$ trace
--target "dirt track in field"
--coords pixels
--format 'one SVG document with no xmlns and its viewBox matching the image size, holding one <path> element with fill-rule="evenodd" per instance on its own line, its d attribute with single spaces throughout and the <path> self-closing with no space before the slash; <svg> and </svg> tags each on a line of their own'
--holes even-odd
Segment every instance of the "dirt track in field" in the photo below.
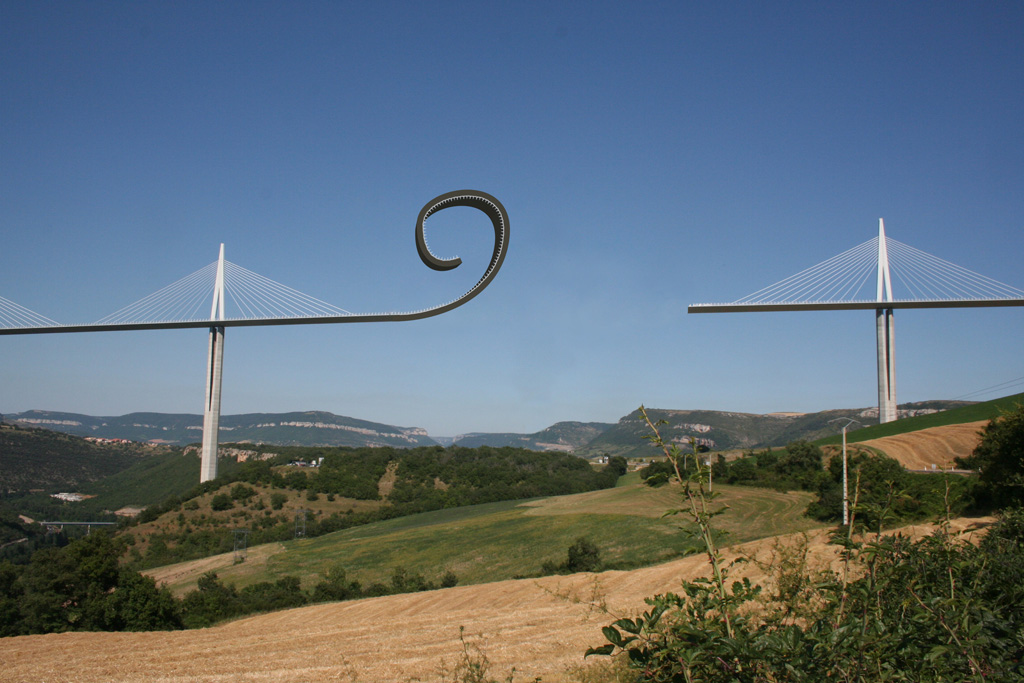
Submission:
<svg viewBox="0 0 1024 683">
<path fill-rule="evenodd" d="M 129 633 L 71 633 L 0 639 L 0 682 L 155 682 L 164 683 L 235 682 L 310 682 L 442 681 L 446 669 L 448 681 L 461 653 L 460 630 L 464 626 L 466 641 L 485 655 L 491 663 L 490 677 L 503 681 L 515 667 L 515 680 L 554 683 L 575 680 L 568 672 L 584 664 L 583 654 L 588 647 L 604 644 L 600 629 L 616 618 L 642 612 L 644 597 L 678 588 L 681 578 L 703 575 L 708 567 L 705 556 L 696 556 L 638 570 L 498 582 L 420 593 L 313 606 L 248 618 L 208 629 L 177 632 Z M 835 546 L 826 545 L 827 531 L 818 529 L 803 536 L 797 534 L 743 544 L 725 551 L 726 560 L 742 555 L 770 558 L 777 542 L 795 543 L 807 537 L 817 566 L 833 563 Z M 733 577 L 765 582 L 766 576 L 755 561 L 739 565 Z M 931 532 L 927 525 L 904 528 L 904 534 L 919 535 Z M 956 520 L 955 529 L 977 525 L 979 520 Z"/>
<path fill-rule="evenodd" d="M 938 427 L 887 437 L 860 442 L 853 445 L 865 445 L 879 450 L 898 461 L 905 467 L 912 470 L 931 469 L 933 464 L 940 469 L 954 468 L 953 459 L 969 455 L 980 441 L 980 432 L 989 421 L 982 421 Z"/>
</svg>

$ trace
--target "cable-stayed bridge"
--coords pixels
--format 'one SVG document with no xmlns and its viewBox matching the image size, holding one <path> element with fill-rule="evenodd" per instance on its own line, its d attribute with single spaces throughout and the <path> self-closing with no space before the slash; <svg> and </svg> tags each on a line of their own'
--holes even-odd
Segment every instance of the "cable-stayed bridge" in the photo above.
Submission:
<svg viewBox="0 0 1024 683">
<path fill-rule="evenodd" d="M 893 310 L 897 308 L 935 308 L 1024 306 L 1024 290 L 1009 286 L 887 237 L 880 218 L 878 236 L 825 261 L 731 303 L 691 304 L 687 313 L 836 310 L 875 310 L 878 364 L 879 421 L 883 423 L 897 419 Z M 894 297 L 894 282 L 900 297 Z"/>
<path fill-rule="evenodd" d="M 439 258 L 431 252 L 426 239 L 426 221 L 430 216 L 450 207 L 465 206 L 480 210 L 490 219 L 494 232 L 494 246 L 489 263 L 480 279 L 465 293 L 456 299 L 429 308 L 405 312 L 355 313 L 320 300 L 225 260 L 223 243 L 215 262 L 95 322 L 66 324 L 55 321 L 0 296 L 0 335 L 40 334 L 195 328 L 209 328 L 210 336 L 200 482 L 217 477 L 217 456 L 225 327 L 374 322 L 417 320 L 442 314 L 466 303 L 490 284 L 503 263 L 508 248 L 509 222 L 506 210 L 496 198 L 480 191 L 462 190 L 440 195 L 423 206 L 416 221 L 415 238 L 418 254 L 426 266 L 437 271 L 451 270 L 462 264 L 459 258 Z"/>
<path fill-rule="evenodd" d="M 456 206 L 467 206 L 481 210 L 490 218 L 494 231 L 494 247 L 490 261 L 482 277 L 466 293 L 454 300 L 425 309 L 403 312 L 354 313 L 288 287 L 224 259 L 223 248 L 217 261 L 99 320 L 88 323 L 60 323 L 0 296 L 0 335 L 195 328 L 209 327 L 213 319 L 221 327 L 244 326 L 344 323 L 416 320 L 441 314 L 462 305 L 482 291 L 495 277 L 507 253 L 508 227 L 507 212 L 498 200 L 486 193 L 466 190 L 441 195 L 424 206 L 417 220 L 415 237 L 418 253 L 427 266 L 436 271 L 452 270 L 462 264 L 459 258 L 443 259 L 434 255 L 429 248 L 426 237 L 426 222 L 429 217 L 444 209 Z M 205 315 L 206 307 L 211 305 L 211 294 L 214 301 L 210 315 Z"/>
</svg>

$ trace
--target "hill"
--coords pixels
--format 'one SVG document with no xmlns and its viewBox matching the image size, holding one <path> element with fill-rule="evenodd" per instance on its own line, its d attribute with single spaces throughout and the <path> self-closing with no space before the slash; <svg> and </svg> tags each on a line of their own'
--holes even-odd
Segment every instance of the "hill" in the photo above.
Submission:
<svg viewBox="0 0 1024 683">
<path fill-rule="evenodd" d="M 221 416 L 221 442 L 291 446 L 385 446 L 405 448 L 429 445 L 506 446 L 542 451 L 564 451 L 591 458 L 603 455 L 648 456 L 648 447 L 641 438 L 645 432 L 635 410 L 615 424 L 595 422 L 560 422 L 533 434 L 505 433 L 473 433 L 456 436 L 431 438 L 424 429 L 386 425 L 320 411 L 285 413 L 265 413 Z M 865 422 L 877 419 L 877 408 L 831 410 L 812 413 L 774 413 L 762 415 L 711 410 L 649 410 L 653 417 L 669 420 L 669 437 L 686 443 L 691 436 L 714 451 L 782 446 L 794 440 L 815 440 L 834 435 L 837 428 L 828 421 L 842 416 Z M 81 436 L 93 436 L 182 446 L 200 441 L 202 420 L 200 415 L 148 413 L 133 413 L 118 417 L 95 417 L 79 414 L 35 410 L 8 415 L 7 420 L 18 425 L 40 427 Z M 900 405 L 900 418 L 932 414 L 973 404 L 961 401 L 930 401 Z"/>
<path fill-rule="evenodd" d="M 834 435 L 838 428 L 829 421 L 844 417 L 864 421 L 877 418 L 877 408 L 831 410 L 812 413 L 789 413 L 755 414 L 701 410 L 648 409 L 648 413 L 653 420 L 666 420 L 662 434 L 667 440 L 688 446 L 690 438 L 713 451 L 724 451 L 783 446 L 795 440 L 815 440 Z M 650 457 L 658 454 L 643 438 L 647 433 L 646 425 L 639 416 L 639 411 L 633 411 L 576 453 L 588 458 L 604 453 L 629 457 Z M 905 404 L 900 407 L 901 424 L 904 418 L 934 413 L 969 404 L 961 401 L 930 401 Z"/>
<path fill-rule="evenodd" d="M 541 451 L 576 451 L 584 447 L 614 425 L 608 423 L 559 422 L 534 434 L 498 433 L 473 433 L 457 436 L 452 439 L 453 443 L 466 447 L 491 446 L 495 447 L 510 446 Z"/>
<path fill-rule="evenodd" d="M 83 683 L 158 680 L 173 683 L 237 680 L 314 683 L 326 681 L 403 681 L 456 680 L 451 671 L 469 655 L 490 665 L 487 679 L 505 680 L 515 670 L 515 680 L 541 680 L 545 683 L 592 680 L 581 675 L 582 666 L 603 666 L 600 661 L 582 659 L 587 648 L 605 643 L 601 629 L 615 618 L 635 615 L 647 608 L 643 599 L 654 594 L 678 589 L 679 581 L 707 575 L 708 561 L 701 554 L 642 569 L 526 579 L 305 607 L 247 618 L 209 628 L 180 632 L 120 633 L 69 633 L 5 638 L 0 655 L 4 680 L 74 680 Z M 753 556 L 763 563 L 775 555 L 779 547 L 803 545 L 801 535 L 752 542 L 724 550 L 724 560 Z M 819 567 L 831 564 L 839 547 L 829 544 L 826 529 L 807 535 L 808 566 Z M 752 561 L 735 567 L 733 576 L 771 585 L 760 563 Z M 933 530 L 926 525 L 899 530 L 906 536 L 919 539 Z M 988 520 L 954 520 L 953 531 L 976 528 Z"/>
<path fill-rule="evenodd" d="M 589 537 L 600 549 L 605 566 L 624 568 L 657 563 L 694 552 L 697 541 L 689 532 L 680 533 L 681 519 L 661 516 L 678 502 L 677 487 L 652 488 L 639 483 L 637 475 L 629 475 L 627 484 L 611 489 L 525 501 L 509 501 L 440 510 L 381 521 L 312 538 L 287 540 L 251 548 L 245 563 L 236 563 L 233 552 L 145 571 L 179 595 L 194 588 L 202 573 L 213 570 L 228 583 L 241 587 L 264 581 L 275 581 L 289 575 L 298 577 L 306 587 L 316 583 L 333 565 L 342 564 L 349 577 L 364 584 L 385 583 L 397 568 L 435 580 L 447 571 L 453 571 L 461 583 L 480 583 L 540 573 L 545 562 L 556 564 L 565 559 L 567 548 L 579 537 Z M 784 532 L 817 528 L 821 524 L 802 516 L 813 495 L 803 492 L 783 492 L 734 486 L 715 486 L 728 510 L 715 521 L 731 542 L 740 542 Z"/>
<path fill-rule="evenodd" d="M 85 484 L 97 481 L 122 471 L 139 462 L 167 452 L 168 449 L 137 443 L 101 443 L 63 433 L 2 423 L 0 427 L 0 491 L 7 492 L 38 489 L 55 492 L 60 490 L 73 491 Z"/>
<path fill-rule="evenodd" d="M 596 468 L 582 459 L 563 453 L 542 453 L 525 449 L 480 447 L 476 449 L 434 446 L 409 449 L 380 448 L 272 447 L 276 453 L 268 460 L 255 458 L 238 464 L 236 473 L 227 473 L 188 492 L 146 510 L 129 532 L 138 541 L 131 554 L 139 566 L 152 566 L 219 553 L 232 549 L 233 529 L 248 528 L 252 545 L 294 538 L 298 514 L 306 536 L 315 536 L 428 510 L 453 509 L 476 504 L 582 492 L 611 487 L 625 470 L 624 461 Z"/>
<path fill-rule="evenodd" d="M 855 442 L 881 438 L 934 427 L 992 420 L 1007 411 L 1011 410 L 1017 405 L 1024 404 L 1024 392 L 983 402 L 955 405 L 940 411 L 931 411 L 884 424 L 870 424 L 848 432 L 847 437 L 848 442 Z M 841 434 L 833 433 L 819 440 L 818 444 L 837 444 L 841 442 Z"/>
<path fill-rule="evenodd" d="M 321 411 L 302 412 L 222 415 L 220 421 L 221 440 L 242 443 L 266 443 L 301 446 L 377 446 L 410 447 L 436 444 L 422 428 L 399 427 L 352 418 Z M 38 410 L 6 415 L 6 420 L 17 425 L 39 427 L 82 436 L 129 439 L 133 441 L 175 445 L 185 445 L 201 441 L 203 419 L 201 415 L 185 414 L 133 413 L 117 417 L 95 417 L 86 415 Z"/>
<path fill-rule="evenodd" d="M 866 446 L 893 458 L 906 468 L 912 470 L 951 469 L 955 467 L 954 458 L 968 456 L 980 442 L 982 429 L 989 423 L 986 419 L 977 422 L 940 426 L 875 439 L 861 440 L 855 442 L 857 446 Z"/>
</svg>

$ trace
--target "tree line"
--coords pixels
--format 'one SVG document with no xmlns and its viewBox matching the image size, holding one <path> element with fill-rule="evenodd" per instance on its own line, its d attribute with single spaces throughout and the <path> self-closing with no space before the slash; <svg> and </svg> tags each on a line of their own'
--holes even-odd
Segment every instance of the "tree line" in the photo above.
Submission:
<svg viewBox="0 0 1024 683">
<path fill-rule="evenodd" d="M 980 478 L 908 472 L 899 462 L 890 457 L 857 447 L 848 449 L 848 497 L 851 501 L 856 492 L 861 509 L 861 522 L 870 526 L 877 521 L 882 505 L 892 523 L 934 518 L 945 511 L 948 505 L 953 514 L 991 509 L 990 497 Z M 710 467 L 712 482 L 768 488 L 783 491 L 797 490 L 815 493 L 817 497 L 808 507 L 805 514 L 820 521 L 835 522 L 842 519 L 842 458 L 838 453 L 827 459 L 820 446 L 805 441 L 795 441 L 780 449 L 748 450 L 741 459 L 729 461 L 719 454 Z M 655 461 L 641 471 L 645 482 L 654 487 L 666 483 L 674 470 L 669 461 Z M 693 454 L 689 454 L 683 469 L 692 473 L 696 465 Z M 704 459 L 710 456 L 699 452 L 696 457 Z"/>
</svg>

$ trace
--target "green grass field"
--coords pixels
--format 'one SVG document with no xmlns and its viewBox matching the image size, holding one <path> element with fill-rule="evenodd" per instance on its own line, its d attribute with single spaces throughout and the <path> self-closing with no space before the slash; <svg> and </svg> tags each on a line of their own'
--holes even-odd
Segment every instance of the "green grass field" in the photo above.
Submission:
<svg viewBox="0 0 1024 683">
<path fill-rule="evenodd" d="M 682 504 L 676 487 L 652 488 L 637 483 L 637 475 L 628 475 L 617 489 L 526 501 L 512 501 L 430 512 L 353 528 L 320 537 L 250 548 L 248 561 L 234 565 L 230 555 L 149 571 L 178 594 L 191 590 L 202 571 L 215 570 L 224 581 L 240 587 L 289 575 L 298 576 L 306 587 L 317 583 L 327 568 L 339 564 L 364 585 L 376 582 L 387 583 L 394 569 L 400 567 L 435 581 L 450 569 L 464 585 L 539 574 L 543 562 L 564 563 L 568 548 L 578 537 L 587 537 L 597 545 L 607 568 L 629 568 L 658 563 L 694 552 L 699 547 L 683 517 L 661 517 L 664 511 Z M 716 527 L 727 533 L 725 542 L 734 543 L 821 526 L 801 515 L 813 496 L 805 492 L 782 493 L 746 487 L 717 486 L 719 504 L 730 508 L 716 520 Z"/>
<path fill-rule="evenodd" d="M 848 432 L 847 437 L 848 443 L 852 443 L 901 434 L 935 427 L 994 419 L 1004 412 L 1012 409 L 1019 404 L 1024 404 L 1024 392 L 1001 398 L 926 415 L 911 417 Z M 842 435 L 835 435 L 814 442 L 819 445 L 836 444 L 841 443 Z"/>
</svg>

